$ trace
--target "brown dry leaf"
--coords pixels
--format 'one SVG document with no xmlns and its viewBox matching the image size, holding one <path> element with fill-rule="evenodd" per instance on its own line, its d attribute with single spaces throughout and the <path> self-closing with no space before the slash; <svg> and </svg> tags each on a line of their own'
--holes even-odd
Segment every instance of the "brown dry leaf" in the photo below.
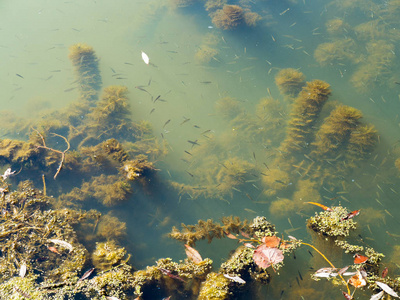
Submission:
<svg viewBox="0 0 400 300">
<path fill-rule="evenodd" d="M 230 238 L 231 239 L 237 239 L 237 237 L 232 234 L 228 232 L 225 232 L 226 237 Z"/>
<path fill-rule="evenodd" d="M 357 273 L 348 280 L 348 283 L 352 285 L 356 288 L 362 287 L 366 285 L 366 281 L 362 276 L 360 272 L 361 271 L 357 271 Z"/>
<path fill-rule="evenodd" d="M 253 257 L 254 262 L 261 268 L 267 268 L 272 265 L 283 261 L 284 257 L 282 251 L 276 248 L 271 248 L 266 246 L 266 244 L 261 244 L 263 245 L 258 246 L 254 252 Z"/>
<path fill-rule="evenodd" d="M 273 236 L 266 236 L 262 238 L 262 242 L 268 247 L 273 248 L 277 248 L 279 245 L 281 239 L 279 237 Z"/>
<path fill-rule="evenodd" d="M 185 250 L 186 254 L 188 257 L 190 259 L 195 263 L 197 264 L 203 261 L 202 257 L 201 256 L 198 251 L 193 248 L 190 246 L 186 244 L 185 245 L 186 249 Z"/>
</svg>

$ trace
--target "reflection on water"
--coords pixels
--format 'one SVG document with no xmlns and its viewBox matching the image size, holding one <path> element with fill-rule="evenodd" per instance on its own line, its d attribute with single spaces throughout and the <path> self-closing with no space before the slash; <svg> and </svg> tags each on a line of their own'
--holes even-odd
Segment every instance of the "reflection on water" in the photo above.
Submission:
<svg viewBox="0 0 400 300">
<path fill-rule="evenodd" d="M 209 261 L 196 271 L 196 263 L 174 264 L 186 257 L 183 245 L 167 236 L 175 225 L 174 232 L 205 222 L 207 232 L 196 240 L 195 248 L 205 257 L 213 260 L 213 271 L 228 272 L 220 265 L 239 250 L 237 240 L 221 238 L 231 232 L 246 240 L 246 229 L 215 224 L 232 216 L 251 221 L 260 215 L 276 226 L 277 236 L 293 236 L 315 246 L 337 267 L 353 264 L 353 252 L 371 256 L 370 248 L 385 254 L 378 268 L 364 267 L 378 277 L 387 265 L 390 279 L 399 276 L 397 207 L 400 157 L 398 126 L 400 76 L 397 55 L 400 36 L 398 32 L 400 5 L 398 1 L 362 1 L 336 0 L 329 3 L 317 1 L 202 1 L 198 0 L 134 1 L 76 1 L 5 1 L 1 5 L 3 39 L 0 48 L 4 61 L 0 75 L 3 82 L 1 156 L 2 170 L 17 171 L 2 183 L 3 236 L 22 249 L 15 254 L 8 244 L 2 248 L 2 268 L 10 270 L 2 277 L 2 293 L 21 297 L 32 288 L 40 270 L 46 269 L 38 280 L 45 281 L 46 289 L 41 294 L 52 296 L 50 280 L 72 288 L 63 290 L 63 296 L 99 297 L 100 286 L 111 276 L 126 278 L 130 286 L 103 289 L 107 296 L 134 299 L 132 284 L 140 285 L 126 261 L 139 270 L 151 266 L 142 276 L 162 285 L 159 291 L 153 285 L 145 286 L 143 299 L 160 299 L 169 296 L 168 284 L 176 288 L 172 298 L 206 298 L 207 284 L 200 285 L 211 270 Z M 309 276 L 329 264 L 313 250 L 304 246 L 286 255 L 279 273 L 267 268 L 269 284 L 246 284 L 246 289 L 213 272 L 209 277 L 234 293 L 232 298 L 263 299 L 267 296 L 273 299 L 338 299 L 345 286 L 336 287 L 326 280 L 314 281 Z M 358 228 L 339 245 L 358 245 L 346 254 L 330 240 L 326 241 L 305 226 L 305 221 L 323 208 L 305 202 L 320 203 L 328 208 L 340 205 L 348 208 L 346 213 L 361 209 L 360 215 L 354 217 Z M 15 195 L 18 183 L 29 179 L 43 193 L 34 200 L 18 203 L 32 187 L 24 184 Z M 88 278 L 100 285 L 91 291 L 81 276 L 93 266 L 97 268 Z M 32 235 L 32 242 L 24 248 L 25 238 L 11 227 L 25 228 L 23 233 Z M 256 283 L 257 272 L 239 274 Z M 209 245 L 201 239 L 218 228 Z M 358 288 L 355 296 L 369 298 L 371 294 Z M 148 66 L 142 61 L 142 50 L 150 58 Z M 178 274 L 186 278 L 185 284 L 172 276 Z M 18 277 L 25 264 L 28 275 Z M 52 208 L 51 218 L 46 219 L 46 209 Z M 68 250 L 70 244 L 81 251 Z M 192 240 L 178 239 L 191 245 Z"/>
</svg>

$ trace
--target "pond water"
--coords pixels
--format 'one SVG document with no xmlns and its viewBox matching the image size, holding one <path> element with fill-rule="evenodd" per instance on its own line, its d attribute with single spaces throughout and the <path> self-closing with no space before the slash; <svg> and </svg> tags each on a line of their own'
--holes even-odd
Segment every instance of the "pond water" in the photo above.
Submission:
<svg viewBox="0 0 400 300">
<path fill-rule="evenodd" d="M 318 202 L 328 206 L 343 205 L 350 211 L 362 209 L 356 219 L 358 226 L 350 241 L 386 254 L 381 266 L 388 266 L 392 279 L 400 275 L 398 253 L 400 200 L 400 163 L 394 164 L 400 157 L 400 71 L 397 53 L 399 49 L 400 2 L 396 0 L 383 1 L 353 0 L 320 1 L 316 0 L 269 1 L 265 0 L 217 1 L 152 0 L 80 1 L 13 0 L 0 2 L 2 67 L 0 71 L 2 111 L 32 126 L 41 119 L 78 101 L 80 95 L 73 67 L 68 57 L 69 47 L 78 43 L 90 44 L 98 58 L 103 88 L 112 85 L 127 86 L 131 117 L 136 122 L 144 120 L 152 124 L 152 133 L 160 144 L 164 142 L 167 154 L 153 157 L 157 180 L 150 188 L 136 187 L 128 201 L 109 208 L 95 201 L 79 207 L 85 209 L 96 209 L 105 214 L 110 212 L 126 225 L 126 235 L 118 241 L 132 255 L 130 261 L 135 268 L 142 269 L 165 256 L 177 261 L 186 259 L 183 243 L 167 238 L 172 227 L 209 219 L 217 221 L 231 215 L 250 220 L 258 216 L 265 216 L 281 235 L 291 235 L 322 247 L 321 251 L 330 252 L 330 248 L 307 229 L 306 220 L 321 208 L 304 202 Z M 279 275 L 271 270 L 272 281 L 265 286 L 254 284 L 232 299 L 341 299 L 343 287 L 335 287 L 324 279 L 317 282 L 309 278 L 314 271 L 327 265 L 315 252 L 311 256 L 305 246 L 286 258 Z M 330 85 L 331 93 L 322 110 L 311 114 L 316 117 L 298 144 L 287 140 L 294 123 L 293 103 L 298 95 L 287 95 L 277 83 L 281 69 L 293 68 L 305 75 L 305 81 L 322 80 Z M 328 116 L 339 104 L 353 107 L 363 114 L 354 128 L 373 125 L 376 131 L 373 144 L 348 152 L 350 130 L 339 129 L 343 124 L 329 123 Z M 202 256 L 212 258 L 215 271 L 237 246 L 237 240 L 215 239 L 210 244 L 200 240 L 195 246 Z M 227 22 L 219 13 L 225 3 L 242 7 L 239 20 Z M 14 130 L 4 123 L 0 131 L 2 138 L 28 139 L 29 132 Z M 79 180 L 62 178 L 71 185 L 63 191 L 47 177 L 48 193 L 56 197 L 74 187 Z M 334 263 L 342 266 L 352 262 L 352 255 L 335 254 Z M 357 299 L 369 299 L 370 292 L 357 291 Z M 41 183 L 41 174 L 29 173 L 37 184 Z M 150 63 L 142 61 L 142 51 L 148 55 Z M 331 144 L 323 144 L 330 136 L 335 136 Z M 323 126 L 331 126 L 338 131 L 330 131 Z M 91 175 L 100 176 L 98 170 Z"/>
</svg>

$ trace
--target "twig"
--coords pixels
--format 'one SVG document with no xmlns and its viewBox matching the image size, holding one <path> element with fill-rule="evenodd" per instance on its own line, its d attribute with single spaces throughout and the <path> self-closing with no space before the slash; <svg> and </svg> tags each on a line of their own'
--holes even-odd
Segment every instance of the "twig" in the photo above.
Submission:
<svg viewBox="0 0 400 300">
<path fill-rule="evenodd" d="M 306 245 L 312 248 L 317 252 L 330 264 L 332 268 L 336 269 L 336 268 L 327 258 L 324 254 L 319 251 L 316 247 L 312 245 L 307 243 L 301 242 L 301 244 Z M 339 274 L 340 277 L 346 286 L 349 296 L 351 293 L 348 284 L 341 274 Z"/>
<path fill-rule="evenodd" d="M 37 146 L 37 148 L 41 148 L 45 149 L 61 154 L 61 160 L 56 172 L 54 176 L 54 180 L 57 177 L 63 166 L 65 159 L 65 154 L 70 148 L 70 144 L 66 138 L 65 137 L 55 133 L 50 133 L 54 136 L 57 136 L 63 138 L 67 145 L 67 149 L 63 151 L 57 150 L 46 146 L 45 140 L 43 136 L 39 131 L 32 127 L 32 129 L 36 131 L 42 140 L 43 144 L 42 146 Z"/>
</svg>

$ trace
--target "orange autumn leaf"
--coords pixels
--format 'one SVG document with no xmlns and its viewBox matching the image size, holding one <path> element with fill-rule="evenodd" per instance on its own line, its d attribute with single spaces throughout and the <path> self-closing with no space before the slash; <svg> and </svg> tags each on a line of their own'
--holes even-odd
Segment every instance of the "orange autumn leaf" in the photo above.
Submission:
<svg viewBox="0 0 400 300">
<path fill-rule="evenodd" d="M 224 232 L 226 236 L 227 237 L 231 239 L 237 239 L 237 237 L 232 234 L 228 232 Z"/>
<path fill-rule="evenodd" d="M 188 257 L 190 259 L 195 263 L 197 264 L 203 261 L 201 256 L 198 251 L 186 244 L 185 245 L 186 249 L 185 250 L 186 254 Z"/>
<path fill-rule="evenodd" d="M 366 285 L 366 281 L 362 276 L 360 271 L 356 271 L 358 272 L 348 280 L 348 283 L 352 285 L 356 288 L 362 287 Z"/>
<path fill-rule="evenodd" d="M 57 249 L 57 248 L 50 246 L 46 247 L 49 248 L 47 249 L 54 253 L 61 255 L 61 254 Z"/>
<path fill-rule="evenodd" d="M 279 246 L 281 239 L 275 236 L 266 236 L 262 238 L 262 242 L 268 247 L 273 248 L 277 248 Z"/>
<path fill-rule="evenodd" d="M 318 206 L 326 211 L 332 211 L 332 210 L 331 208 L 319 203 L 313 202 L 305 202 L 311 204 Z"/>
<path fill-rule="evenodd" d="M 362 255 L 356 254 L 355 253 L 354 260 L 354 264 L 360 264 L 366 262 L 368 259 L 368 257 Z"/>
</svg>

